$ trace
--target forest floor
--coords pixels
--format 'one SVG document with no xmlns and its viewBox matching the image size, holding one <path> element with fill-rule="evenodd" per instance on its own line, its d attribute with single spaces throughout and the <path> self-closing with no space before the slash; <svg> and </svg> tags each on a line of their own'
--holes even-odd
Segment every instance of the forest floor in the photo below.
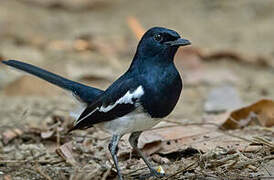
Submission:
<svg viewBox="0 0 274 180">
<path fill-rule="evenodd" d="M 129 1 L 123 0 L 109 1 L 105 0 L 61 1 L 10 0 L 0 2 L 0 59 L 18 59 L 44 68 L 68 78 L 99 88 L 105 89 L 127 69 L 134 54 L 138 42 L 136 38 L 136 26 L 128 26 L 137 19 L 146 30 L 152 26 L 164 26 L 174 29 L 192 42 L 192 47 L 179 49 L 175 62 L 184 80 L 184 87 L 180 100 L 172 114 L 163 120 L 157 127 L 142 134 L 139 145 L 157 169 L 162 168 L 167 175 L 162 179 L 274 179 L 274 101 L 274 72 L 273 21 L 274 13 L 272 9 L 274 2 L 268 1 L 245 0 L 237 3 L 228 1 L 204 1 L 200 0 L 188 1 Z M 71 134 L 66 134 L 73 121 L 69 114 L 77 105 L 65 91 L 36 78 L 0 65 L 0 179 L 116 179 L 116 173 L 107 147 L 110 135 L 98 129 L 91 128 L 86 131 L 76 131 Z M 126 179 L 134 179 L 142 177 L 152 178 L 143 161 L 134 153 L 127 142 L 128 134 L 119 143 L 119 164 Z"/>
</svg>

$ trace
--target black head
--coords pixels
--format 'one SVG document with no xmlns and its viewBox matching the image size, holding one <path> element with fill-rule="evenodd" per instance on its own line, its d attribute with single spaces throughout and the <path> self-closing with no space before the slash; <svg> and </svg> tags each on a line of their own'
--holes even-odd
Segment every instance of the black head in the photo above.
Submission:
<svg viewBox="0 0 274 180">
<path fill-rule="evenodd" d="M 167 60 L 173 60 L 175 54 L 180 46 L 183 46 L 190 45 L 190 41 L 187 40 L 180 37 L 180 35 L 176 32 L 172 30 L 166 28 L 160 27 L 153 27 L 146 32 L 139 43 L 136 54 L 136 56 L 144 58 L 148 57 L 148 58 L 160 56 L 165 58 Z"/>
</svg>

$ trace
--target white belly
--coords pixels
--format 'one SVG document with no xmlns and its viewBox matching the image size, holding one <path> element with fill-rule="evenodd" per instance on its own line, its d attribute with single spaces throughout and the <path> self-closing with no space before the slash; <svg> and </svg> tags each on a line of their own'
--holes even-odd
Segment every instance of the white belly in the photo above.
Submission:
<svg viewBox="0 0 274 180">
<path fill-rule="evenodd" d="M 141 106 L 140 106 L 132 112 L 122 117 L 112 120 L 109 121 L 96 124 L 94 126 L 106 131 L 111 134 L 122 135 L 133 132 L 146 130 L 151 128 L 160 122 L 161 118 L 151 118 L 146 112 L 145 114 Z M 80 118 L 79 117 L 86 107 L 85 105 L 81 105 L 76 111 L 71 112 L 71 116 L 75 118 L 76 119 Z"/>
<path fill-rule="evenodd" d="M 105 130 L 111 134 L 122 135 L 128 133 L 145 130 L 151 128 L 160 122 L 160 119 L 158 118 L 152 118 L 146 113 L 141 112 L 137 110 L 134 111 L 122 117 L 109 121 L 100 123 L 95 125 L 97 127 L 101 129 Z"/>
</svg>

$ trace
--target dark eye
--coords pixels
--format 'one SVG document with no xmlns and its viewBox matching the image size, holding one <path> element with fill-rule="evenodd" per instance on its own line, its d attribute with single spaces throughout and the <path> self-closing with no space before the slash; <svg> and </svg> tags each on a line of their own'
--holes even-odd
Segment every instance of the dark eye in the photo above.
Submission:
<svg viewBox="0 0 274 180">
<path fill-rule="evenodd" d="M 155 34 L 154 36 L 154 40 L 158 41 L 159 42 L 163 40 L 163 39 L 162 35 L 158 34 Z"/>
</svg>

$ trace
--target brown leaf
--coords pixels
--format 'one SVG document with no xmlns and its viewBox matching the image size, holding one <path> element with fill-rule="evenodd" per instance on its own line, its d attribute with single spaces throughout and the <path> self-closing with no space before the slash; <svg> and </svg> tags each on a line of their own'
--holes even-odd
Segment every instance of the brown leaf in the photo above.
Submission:
<svg viewBox="0 0 274 180">
<path fill-rule="evenodd" d="M 3 179 L 6 180 L 12 180 L 12 179 L 11 175 L 5 175 Z"/>
<path fill-rule="evenodd" d="M 131 16 L 127 18 L 127 21 L 128 25 L 135 35 L 138 40 L 140 40 L 145 32 L 145 30 L 137 19 L 137 18 Z"/>
<path fill-rule="evenodd" d="M 154 129 L 149 131 L 145 131 L 140 137 L 138 147 L 140 148 L 148 155 L 155 153 L 167 154 L 183 150 L 189 147 L 200 150 L 204 152 L 208 152 L 208 151 L 217 147 L 228 147 L 235 148 L 239 150 L 243 150 L 248 146 L 249 142 L 236 138 L 227 135 L 218 130 L 217 126 L 203 125 L 190 125 L 180 126 L 173 124 L 173 127 L 159 128 Z M 170 123 L 162 122 L 160 126 L 170 126 Z"/>
<path fill-rule="evenodd" d="M 60 156 L 70 164 L 74 166 L 76 166 L 78 164 L 74 157 L 73 158 L 72 149 L 72 142 L 70 142 L 63 144 L 63 145 L 56 149 L 56 153 Z"/>
<path fill-rule="evenodd" d="M 4 132 L 3 132 L 2 136 L 4 144 L 7 144 L 12 140 L 23 134 L 24 132 L 23 130 L 16 128 L 12 129 L 9 129 Z"/>
<path fill-rule="evenodd" d="M 66 50 L 70 48 L 70 46 L 67 42 L 60 40 L 53 40 L 55 41 L 50 41 L 47 46 L 48 46 L 49 49 L 60 50 Z"/>
<path fill-rule="evenodd" d="M 3 61 L 4 59 L 4 58 L 0 53 L 0 61 Z"/>
<path fill-rule="evenodd" d="M 78 51 L 83 51 L 92 49 L 92 46 L 89 42 L 89 41 L 81 39 L 77 39 L 74 41 L 73 48 Z"/>
<path fill-rule="evenodd" d="M 272 66 L 270 60 L 269 62 L 269 58 L 261 56 L 257 56 L 248 54 L 241 53 L 233 50 L 221 50 L 217 51 L 205 52 L 202 54 L 203 59 L 208 60 L 219 59 L 228 58 L 237 62 L 239 62 L 256 65 L 265 67 L 270 66 L 270 67 Z"/>
<path fill-rule="evenodd" d="M 256 123 L 262 126 L 269 127 L 274 125 L 274 102 L 271 100 L 265 99 L 263 99 L 253 104 L 239 109 L 231 112 L 229 116 L 223 124 L 222 127 L 226 129 L 232 129 L 241 128 L 250 124 L 252 124 Z"/>
</svg>

